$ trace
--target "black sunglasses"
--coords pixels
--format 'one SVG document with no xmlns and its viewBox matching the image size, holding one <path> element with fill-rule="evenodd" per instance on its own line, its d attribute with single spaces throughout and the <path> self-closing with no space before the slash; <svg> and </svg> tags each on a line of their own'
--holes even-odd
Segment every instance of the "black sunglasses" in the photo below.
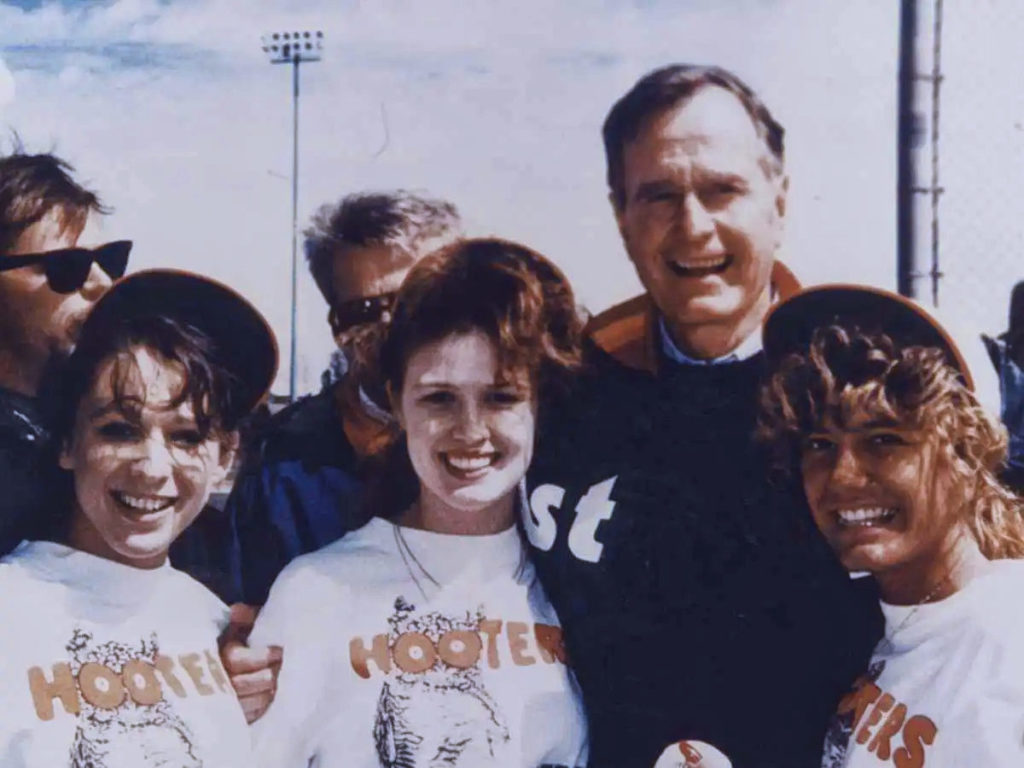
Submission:
<svg viewBox="0 0 1024 768">
<path fill-rule="evenodd" d="M 49 286 L 55 293 L 71 293 L 79 289 L 85 283 L 94 262 L 112 279 L 121 278 L 125 273 L 133 241 L 122 240 L 108 243 L 92 249 L 74 247 L 30 254 L 22 254 L 0 257 L 0 272 L 22 268 L 42 263 Z"/>
<path fill-rule="evenodd" d="M 358 298 L 339 303 L 330 310 L 330 321 L 335 334 L 355 326 L 379 321 L 393 306 L 396 293 L 386 293 L 377 296 Z"/>
</svg>

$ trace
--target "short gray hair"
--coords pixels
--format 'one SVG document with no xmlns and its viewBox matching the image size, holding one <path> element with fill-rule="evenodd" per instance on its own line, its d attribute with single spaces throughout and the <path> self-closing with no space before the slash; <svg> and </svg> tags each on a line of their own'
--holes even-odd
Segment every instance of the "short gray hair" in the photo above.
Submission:
<svg viewBox="0 0 1024 768">
<path fill-rule="evenodd" d="M 607 180 L 616 208 L 623 209 L 626 204 L 625 175 L 625 145 L 637 138 L 647 121 L 653 116 L 688 100 L 704 87 L 717 87 L 735 95 L 750 117 L 759 137 L 763 140 L 772 160 L 772 172 L 781 172 L 784 164 L 784 128 L 774 117 L 758 95 L 736 75 L 722 67 L 688 64 L 673 64 L 648 72 L 623 96 L 613 106 L 604 123 L 602 132 L 607 164 Z"/>
<path fill-rule="evenodd" d="M 337 203 L 324 205 L 314 215 L 308 228 L 304 231 L 306 259 L 312 276 L 328 304 L 333 304 L 333 265 L 336 258 L 343 256 L 346 249 L 381 246 L 396 248 L 415 256 L 425 255 L 416 252 L 429 240 L 453 240 L 461 236 L 461 222 L 458 211 L 452 203 L 401 190 L 381 192 L 361 192 L 346 196 Z"/>
</svg>

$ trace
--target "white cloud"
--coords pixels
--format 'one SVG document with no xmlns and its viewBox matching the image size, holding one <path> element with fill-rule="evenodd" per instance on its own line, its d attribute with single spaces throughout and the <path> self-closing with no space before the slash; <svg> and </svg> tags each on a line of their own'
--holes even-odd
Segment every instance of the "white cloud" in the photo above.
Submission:
<svg viewBox="0 0 1024 768">
<path fill-rule="evenodd" d="M 16 92 L 14 77 L 2 59 L 0 59 L 0 110 L 12 103 L 14 100 Z"/>
</svg>

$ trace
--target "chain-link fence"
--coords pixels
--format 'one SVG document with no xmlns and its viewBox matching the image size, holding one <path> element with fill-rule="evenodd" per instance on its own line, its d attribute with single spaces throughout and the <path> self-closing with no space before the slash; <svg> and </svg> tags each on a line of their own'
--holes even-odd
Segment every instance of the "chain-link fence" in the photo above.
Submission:
<svg viewBox="0 0 1024 768">
<path fill-rule="evenodd" d="M 1017 0 L 947 0 L 941 4 L 941 92 L 938 129 L 939 182 L 944 191 L 938 206 L 938 250 L 942 275 L 939 286 L 939 304 L 945 313 L 961 318 L 984 331 L 994 334 L 1005 330 L 1010 290 L 1015 282 L 1024 278 L 1024 87 L 1024 61 L 1019 43 L 1024 37 L 1024 5 Z"/>
</svg>

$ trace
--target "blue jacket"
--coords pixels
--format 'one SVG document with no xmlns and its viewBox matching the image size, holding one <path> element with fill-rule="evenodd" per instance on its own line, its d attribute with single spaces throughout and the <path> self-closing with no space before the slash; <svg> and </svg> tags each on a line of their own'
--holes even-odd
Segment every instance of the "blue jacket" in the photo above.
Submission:
<svg viewBox="0 0 1024 768">
<path fill-rule="evenodd" d="M 1001 411 L 1000 416 L 1009 434 L 1008 462 L 1005 477 L 1006 482 L 1019 493 L 1024 493 L 1024 369 L 1009 351 L 1005 337 L 996 338 L 984 337 L 985 343 L 999 376 Z"/>
<path fill-rule="evenodd" d="M 343 397 L 343 383 L 304 398 L 275 415 L 253 454 L 243 463 L 225 508 L 232 531 L 232 545 L 229 557 L 235 593 L 221 596 L 231 602 L 237 600 L 253 604 L 263 604 L 278 573 L 296 556 L 319 549 L 364 524 L 368 518 L 362 503 L 363 483 L 359 476 L 360 452 L 352 443 L 364 450 L 376 431 L 367 414 L 352 399 Z M 384 428 L 377 425 L 376 435 Z"/>
</svg>

